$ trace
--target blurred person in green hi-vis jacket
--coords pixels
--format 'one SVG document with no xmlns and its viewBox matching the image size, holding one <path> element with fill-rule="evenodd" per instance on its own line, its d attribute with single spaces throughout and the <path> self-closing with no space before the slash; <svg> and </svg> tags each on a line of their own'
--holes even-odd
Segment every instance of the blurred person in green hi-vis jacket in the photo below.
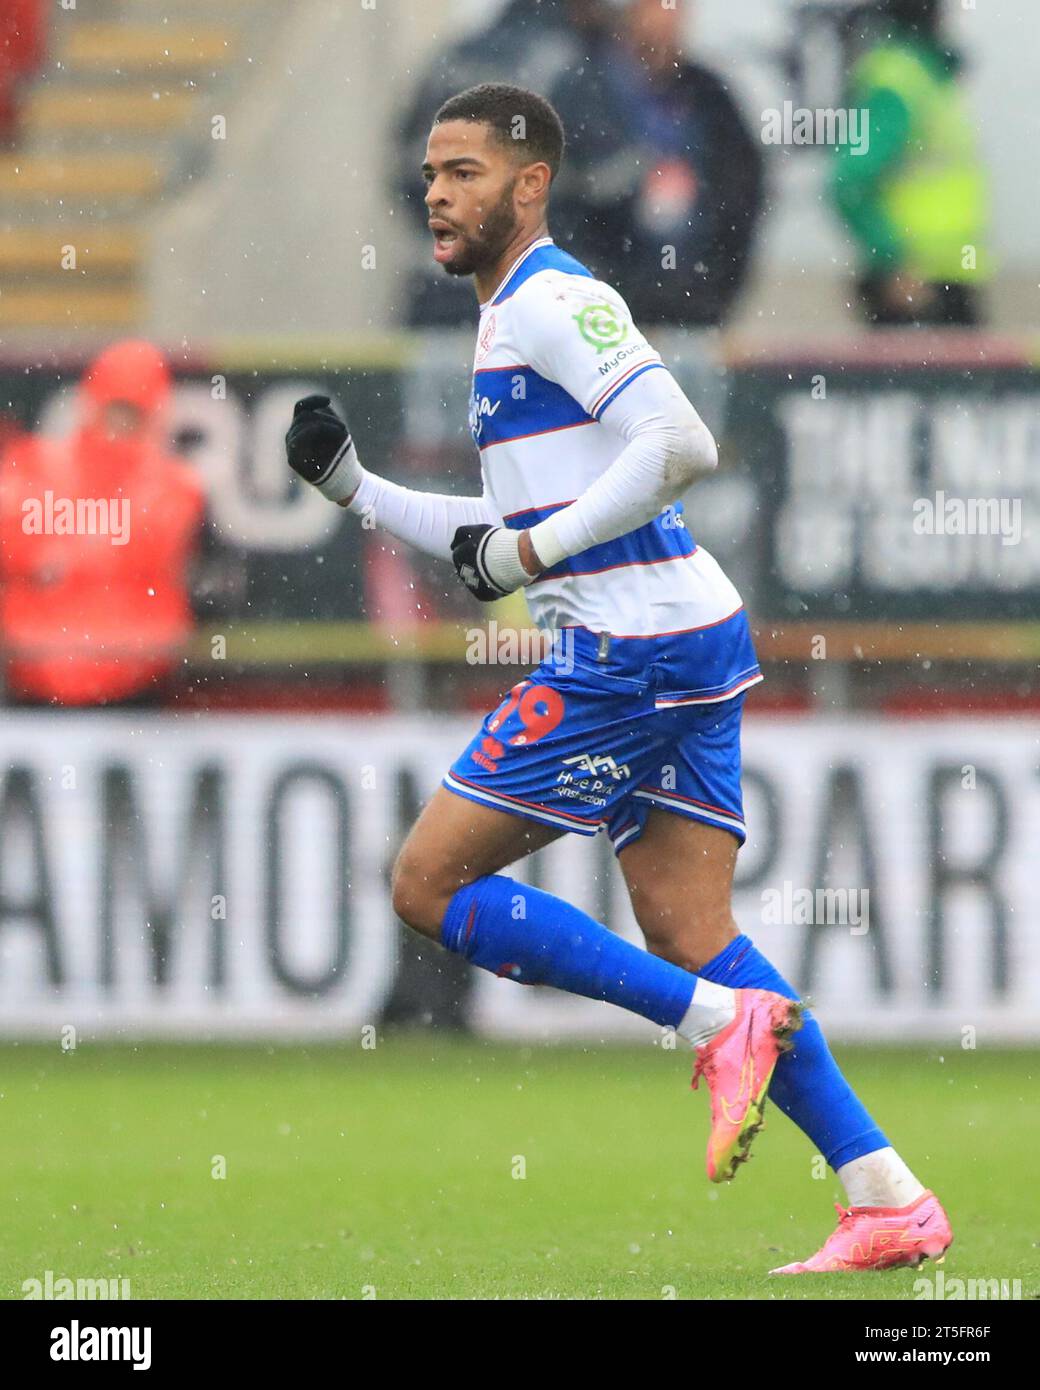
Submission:
<svg viewBox="0 0 1040 1390">
<path fill-rule="evenodd" d="M 839 211 L 859 249 L 861 259 L 859 289 L 867 319 L 873 324 L 974 325 L 980 318 L 978 287 L 987 279 L 990 267 L 986 244 L 989 195 L 973 126 L 960 81 L 961 58 L 946 45 L 941 27 L 941 0 L 879 0 L 874 12 L 885 22 L 881 33 L 851 66 L 845 101 L 847 108 L 865 110 L 869 137 L 866 148 L 848 142 L 835 146 L 831 189 Z"/>
</svg>

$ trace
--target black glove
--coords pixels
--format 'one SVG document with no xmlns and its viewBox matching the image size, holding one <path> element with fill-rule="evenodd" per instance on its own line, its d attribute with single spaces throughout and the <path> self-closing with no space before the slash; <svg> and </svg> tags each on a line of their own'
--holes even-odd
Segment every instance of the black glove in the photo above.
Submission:
<svg viewBox="0 0 1040 1390">
<path fill-rule="evenodd" d="M 294 471 L 332 500 L 339 501 L 353 494 L 361 480 L 362 470 L 347 425 L 332 409 L 329 396 L 311 395 L 295 403 L 293 419 L 285 438 L 288 463 Z"/>
<path fill-rule="evenodd" d="M 474 524 L 458 527 L 452 540 L 452 559 L 459 577 L 469 590 L 482 602 L 496 601 L 534 578 L 525 571 L 519 561 L 517 533 L 487 524 Z"/>
</svg>

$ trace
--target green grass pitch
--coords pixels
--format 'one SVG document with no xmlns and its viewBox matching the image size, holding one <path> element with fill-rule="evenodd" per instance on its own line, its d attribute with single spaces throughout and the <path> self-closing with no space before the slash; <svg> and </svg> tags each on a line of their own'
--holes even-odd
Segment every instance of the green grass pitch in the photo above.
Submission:
<svg viewBox="0 0 1040 1390">
<path fill-rule="evenodd" d="M 707 1096 L 689 1092 L 689 1057 L 652 1047 L 526 1047 L 415 1033 L 381 1035 L 376 1046 L 81 1046 L 74 1052 L 37 1044 L 0 1046 L 0 1183 L 4 1212 L 0 1259 L 0 1298 L 18 1299 L 30 1278 L 128 1278 L 133 1298 L 912 1298 L 917 1271 L 780 1280 L 768 1268 L 812 1253 L 834 1226 L 834 1175 L 814 1176 L 813 1147 L 772 1107 L 751 1159 L 729 1186 L 712 1187 L 704 1175 Z M 893 1141 L 949 1210 L 956 1239 L 942 1269 L 946 1277 L 1022 1279 L 1022 1297 L 1040 1297 L 1040 1209 L 1033 1198 L 1040 1120 L 1037 1052 L 922 1047 L 837 1050 L 840 1063 Z"/>
</svg>

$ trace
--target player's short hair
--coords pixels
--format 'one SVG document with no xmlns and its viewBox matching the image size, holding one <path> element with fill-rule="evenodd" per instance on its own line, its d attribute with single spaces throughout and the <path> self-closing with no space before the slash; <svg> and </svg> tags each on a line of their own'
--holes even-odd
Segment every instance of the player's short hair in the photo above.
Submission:
<svg viewBox="0 0 1040 1390">
<path fill-rule="evenodd" d="M 554 180 L 561 166 L 565 143 L 565 134 L 559 115 L 549 101 L 529 90 L 503 83 L 484 83 L 465 90 L 445 101 L 434 116 L 434 124 L 457 120 L 488 124 L 500 144 L 512 151 L 525 163 L 542 161 L 547 164 Z"/>
</svg>

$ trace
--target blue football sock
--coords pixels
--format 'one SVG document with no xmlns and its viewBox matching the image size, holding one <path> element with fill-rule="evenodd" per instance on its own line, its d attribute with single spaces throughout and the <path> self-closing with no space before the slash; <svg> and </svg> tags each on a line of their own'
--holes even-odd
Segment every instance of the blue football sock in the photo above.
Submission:
<svg viewBox="0 0 1040 1390">
<path fill-rule="evenodd" d="M 889 1145 L 886 1138 L 853 1092 L 833 1059 L 817 1020 L 806 1009 L 802 1026 L 793 1038 L 793 1049 L 779 1058 L 769 1089 L 769 1098 L 805 1132 L 835 1170 L 851 1160 Z M 700 977 L 732 987 L 765 989 L 795 1000 L 799 996 L 745 935 L 740 935 L 698 972 Z"/>
<path fill-rule="evenodd" d="M 530 985 L 543 984 L 617 1005 L 662 1025 L 677 1028 L 689 1008 L 698 977 L 623 940 L 576 907 L 541 890 L 500 875 L 483 877 L 455 892 L 446 913 L 440 934 L 445 947 L 492 973 Z"/>
</svg>

